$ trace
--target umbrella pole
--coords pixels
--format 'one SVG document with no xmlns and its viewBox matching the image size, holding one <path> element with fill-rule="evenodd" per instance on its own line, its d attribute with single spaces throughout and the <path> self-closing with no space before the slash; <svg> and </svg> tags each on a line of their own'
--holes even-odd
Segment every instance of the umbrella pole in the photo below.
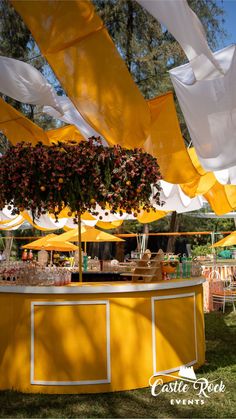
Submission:
<svg viewBox="0 0 236 419">
<path fill-rule="evenodd" d="M 54 265 L 53 264 L 52 261 L 53 263 L 53 256 L 52 258 L 53 254 L 53 252 L 51 249 L 50 260 L 50 266 Z"/>
<path fill-rule="evenodd" d="M 79 241 L 78 245 L 79 249 L 79 282 L 82 282 L 82 256 L 81 239 L 81 215 L 82 214 L 78 213 L 78 237 Z"/>
</svg>

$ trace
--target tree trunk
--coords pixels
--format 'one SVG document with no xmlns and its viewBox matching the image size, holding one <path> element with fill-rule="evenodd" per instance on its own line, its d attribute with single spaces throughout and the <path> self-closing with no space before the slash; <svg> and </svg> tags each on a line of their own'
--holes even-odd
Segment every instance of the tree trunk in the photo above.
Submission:
<svg viewBox="0 0 236 419">
<path fill-rule="evenodd" d="M 145 251 L 148 247 L 148 243 L 149 235 L 148 237 L 149 230 L 149 226 L 147 223 L 143 225 L 143 234 L 146 234 L 147 236 L 145 240 L 146 240 L 145 245 L 145 249 L 144 249 Z"/>
<path fill-rule="evenodd" d="M 29 104 L 30 108 L 29 118 L 34 122 L 34 112 L 35 106 L 31 105 L 30 106 Z"/>
<path fill-rule="evenodd" d="M 125 249 L 125 242 L 116 242 L 115 259 L 116 259 L 120 262 L 122 262 L 124 261 Z M 123 225 L 122 225 L 116 229 L 116 234 L 120 234 L 123 233 L 124 229 L 123 230 Z"/>
<path fill-rule="evenodd" d="M 105 242 L 103 248 L 103 254 L 102 258 L 105 260 L 110 260 L 111 258 L 111 243 L 109 242 Z"/>
<path fill-rule="evenodd" d="M 126 34 L 127 38 L 126 45 L 126 60 L 125 60 L 129 71 L 131 71 L 132 57 L 133 56 L 132 45 L 133 27 L 133 6 L 132 1 L 128 1 L 128 11 L 127 26 L 127 30 Z"/>
<path fill-rule="evenodd" d="M 178 215 L 175 210 L 171 215 L 170 228 L 170 232 L 178 232 L 179 228 L 179 219 Z M 167 253 L 174 253 L 175 249 L 175 246 L 176 236 L 170 236 L 168 240 L 167 247 Z"/>
<path fill-rule="evenodd" d="M 13 242 L 12 233 L 11 231 L 6 231 L 5 234 L 5 239 L 4 252 L 6 256 L 6 261 L 9 262 L 10 258 L 11 251 Z"/>
</svg>

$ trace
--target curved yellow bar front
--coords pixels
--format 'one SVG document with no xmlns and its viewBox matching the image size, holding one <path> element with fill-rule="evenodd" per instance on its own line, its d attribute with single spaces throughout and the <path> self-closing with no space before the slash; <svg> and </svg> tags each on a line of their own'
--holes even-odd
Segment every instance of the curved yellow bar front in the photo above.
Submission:
<svg viewBox="0 0 236 419">
<path fill-rule="evenodd" d="M 162 373 L 176 373 L 182 365 L 192 365 L 198 367 L 204 363 L 205 348 L 202 288 L 203 278 L 196 279 L 165 281 L 159 283 L 139 284 L 124 283 L 84 284 L 66 287 L 50 287 L 0 286 L 0 389 L 12 389 L 25 392 L 62 393 L 76 393 L 103 392 L 148 387 L 150 376 Z"/>
</svg>

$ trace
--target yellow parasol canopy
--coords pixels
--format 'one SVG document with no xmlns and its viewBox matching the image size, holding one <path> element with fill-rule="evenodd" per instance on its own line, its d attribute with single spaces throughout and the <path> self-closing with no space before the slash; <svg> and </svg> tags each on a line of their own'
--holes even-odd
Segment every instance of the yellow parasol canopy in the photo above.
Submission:
<svg viewBox="0 0 236 419">
<path fill-rule="evenodd" d="M 54 234 L 50 234 L 46 236 L 45 236 L 26 245 L 22 246 L 23 249 L 39 250 L 43 249 L 49 251 L 54 251 L 52 250 L 59 251 L 74 251 L 78 249 L 78 246 L 75 245 L 66 241 L 61 240 L 56 242 L 56 243 L 50 241 L 53 239 L 58 237 L 58 236 Z"/>
<path fill-rule="evenodd" d="M 81 232 L 81 241 L 84 242 L 118 242 L 125 241 L 113 235 L 112 235 L 97 229 L 93 227 L 84 227 L 83 225 Z M 77 242 L 79 241 L 78 234 L 78 229 L 74 229 L 60 235 L 56 236 L 56 238 L 53 238 L 52 241 L 54 243 L 61 241 L 68 241 Z"/>
<path fill-rule="evenodd" d="M 71 243 L 67 242 L 63 242 L 53 243 L 49 242 L 43 247 L 40 248 L 49 251 L 54 251 L 69 252 L 73 251 L 78 250 L 78 246 L 75 245 Z M 34 250 L 33 248 L 32 250 Z"/>
<path fill-rule="evenodd" d="M 214 244 L 212 247 L 224 247 L 236 245 L 236 231 L 235 231 Z"/>
</svg>

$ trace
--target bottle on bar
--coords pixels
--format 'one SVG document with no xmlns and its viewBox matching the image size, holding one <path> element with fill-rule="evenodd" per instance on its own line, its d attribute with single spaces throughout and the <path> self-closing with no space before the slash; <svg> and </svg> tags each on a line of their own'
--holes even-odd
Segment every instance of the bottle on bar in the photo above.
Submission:
<svg viewBox="0 0 236 419">
<path fill-rule="evenodd" d="M 179 258 L 178 257 L 178 261 L 176 269 L 176 277 L 177 279 L 181 277 L 181 266 Z"/>
<path fill-rule="evenodd" d="M 176 272 L 172 272 L 174 273 L 170 273 L 170 279 L 175 279 L 176 277 Z M 171 262 L 174 263 L 175 261 L 174 257 L 172 256 L 171 255 L 169 261 L 170 259 L 170 265 L 172 266 Z"/>
<path fill-rule="evenodd" d="M 187 261 L 186 254 L 183 254 L 182 261 L 182 277 L 185 278 L 187 277 Z"/>
<path fill-rule="evenodd" d="M 187 263 L 186 276 L 188 278 L 190 278 L 192 273 L 192 258 L 190 257 L 187 258 L 187 262 L 186 265 Z"/>
</svg>

